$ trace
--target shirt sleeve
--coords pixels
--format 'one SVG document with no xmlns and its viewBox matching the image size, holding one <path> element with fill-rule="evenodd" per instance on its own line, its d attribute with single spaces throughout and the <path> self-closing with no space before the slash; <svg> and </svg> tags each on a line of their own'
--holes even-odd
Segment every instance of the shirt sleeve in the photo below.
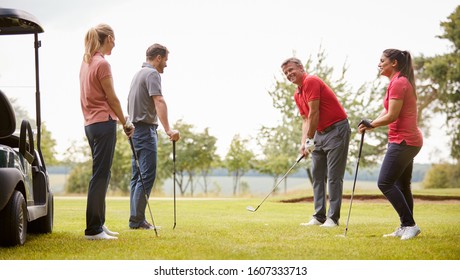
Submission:
<svg viewBox="0 0 460 280">
<path fill-rule="evenodd" d="M 318 79 L 312 78 L 311 77 L 305 85 L 305 88 L 303 92 L 305 99 L 307 103 L 312 101 L 320 99 L 321 86 L 321 82 Z"/>
<path fill-rule="evenodd" d="M 110 65 L 106 60 L 102 60 L 99 65 L 97 72 L 97 78 L 100 82 L 101 81 L 106 78 L 112 76 L 111 70 L 111 66 Z"/>
<path fill-rule="evenodd" d="M 161 78 L 159 73 L 157 72 L 152 72 L 148 75 L 147 76 L 147 83 L 146 83 L 149 96 L 160 96 L 162 95 L 161 84 Z"/>
</svg>

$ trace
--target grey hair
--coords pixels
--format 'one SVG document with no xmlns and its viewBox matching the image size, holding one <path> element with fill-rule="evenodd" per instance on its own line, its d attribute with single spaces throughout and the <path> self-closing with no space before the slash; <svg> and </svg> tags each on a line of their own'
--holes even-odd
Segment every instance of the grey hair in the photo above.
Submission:
<svg viewBox="0 0 460 280">
<path fill-rule="evenodd" d="M 287 59 L 281 64 L 281 68 L 282 68 L 289 63 L 293 63 L 299 66 L 303 67 L 303 65 L 300 59 L 293 57 Z"/>
</svg>

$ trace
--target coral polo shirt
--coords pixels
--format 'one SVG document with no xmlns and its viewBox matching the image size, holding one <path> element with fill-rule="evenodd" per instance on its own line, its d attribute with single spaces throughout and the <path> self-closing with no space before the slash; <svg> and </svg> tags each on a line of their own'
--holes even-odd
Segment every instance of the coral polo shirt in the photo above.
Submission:
<svg viewBox="0 0 460 280">
<path fill-rule="evenodd" d="M 384 100 L 384 107 L 388 112 L 389 103 L 390 99 L 403 100 L 403 105 L 397 119 L 393 122 L 389 124 L 388 137 L 389 143 L 395 143 L 399 144 L 405 140 L 407 145 L 412 146 L 421 147 L 423 144 L 423 137 L 421 132 L 417 125 L 417 118 L 418 114 L 417 111 L 416 96 L 412 86 L 406 77 L 399 77 L 399 71 L 392 78 L 386 92 Z"/>
<path fill-rule="evenodd" d="M 118 120 L 118 119 L 108 103 L 106 95 L 102 87 L 101 80 L 112 76 L 110 64 L 106 61 L 101 53 L 97 52 L 92 58 L 89 64 L 83 61 L 81 65 L 80 74 L 80 98 L 82 111 L 84 118 L 84 122 L 85 126 L 96 123 L 111 120 Z"/>
<path fill-rule="evenodd" d="M 294 95 L 295 101 L 301 115 L 308 117 L 310 108 L 309 107 L 308 102 L 320 99 L 319 110 L 319 122 L 317 127 L 317 131 L 322 131 L 331 125 L 347 118 L 347 114 L 334 93 L 320 78 L 305 73 L 303 79 L 302 85 L 298 87 Z"/>
</svg>

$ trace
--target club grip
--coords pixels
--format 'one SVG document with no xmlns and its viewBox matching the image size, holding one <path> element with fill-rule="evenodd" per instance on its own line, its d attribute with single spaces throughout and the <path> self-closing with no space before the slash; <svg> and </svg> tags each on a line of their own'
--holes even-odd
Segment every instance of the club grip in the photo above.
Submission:
<svg viewBox="0 0 460 280">
<path fill-rule="evenodd" d="M 298 163 L 306 156 L 303 154 L 301 154 L 297 160 L 296 162 Z"/>
</svg>

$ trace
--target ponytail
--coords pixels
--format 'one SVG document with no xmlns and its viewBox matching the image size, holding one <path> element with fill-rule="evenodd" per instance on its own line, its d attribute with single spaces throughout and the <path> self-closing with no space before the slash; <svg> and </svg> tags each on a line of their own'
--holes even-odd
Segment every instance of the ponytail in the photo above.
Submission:
<svg viewBox="0 0 460 280">
<path fill-rule="evenodd" d="M 100 24 L 96 26 L 91 28 L 90 28 L 86 34 L 84 43 L 85 45 L 85 51 L 83 59 L 85 63 L 90 63 L 92 58 L 97 51 L 101 48 L 105 40 L 109 35 L 114 37 L 114 33 L 112 29 L 109 25 L 105 24 Z"/>
<path fill-rule="evenodd" d="M 406 77 L 412 86 L 414 90 L 415 95 L 416 94 L 415 79 L 414 72 L 411 55 L 408 51 L 402 51 L 395 49 L 387 49 L 383 51 L 383 54 L 387 57 L 392 61 L 396 60 L 398 62 L 397 65 L 397 70 L 400 72 L 399 77 L 403 76 Z"/>
</svg>

